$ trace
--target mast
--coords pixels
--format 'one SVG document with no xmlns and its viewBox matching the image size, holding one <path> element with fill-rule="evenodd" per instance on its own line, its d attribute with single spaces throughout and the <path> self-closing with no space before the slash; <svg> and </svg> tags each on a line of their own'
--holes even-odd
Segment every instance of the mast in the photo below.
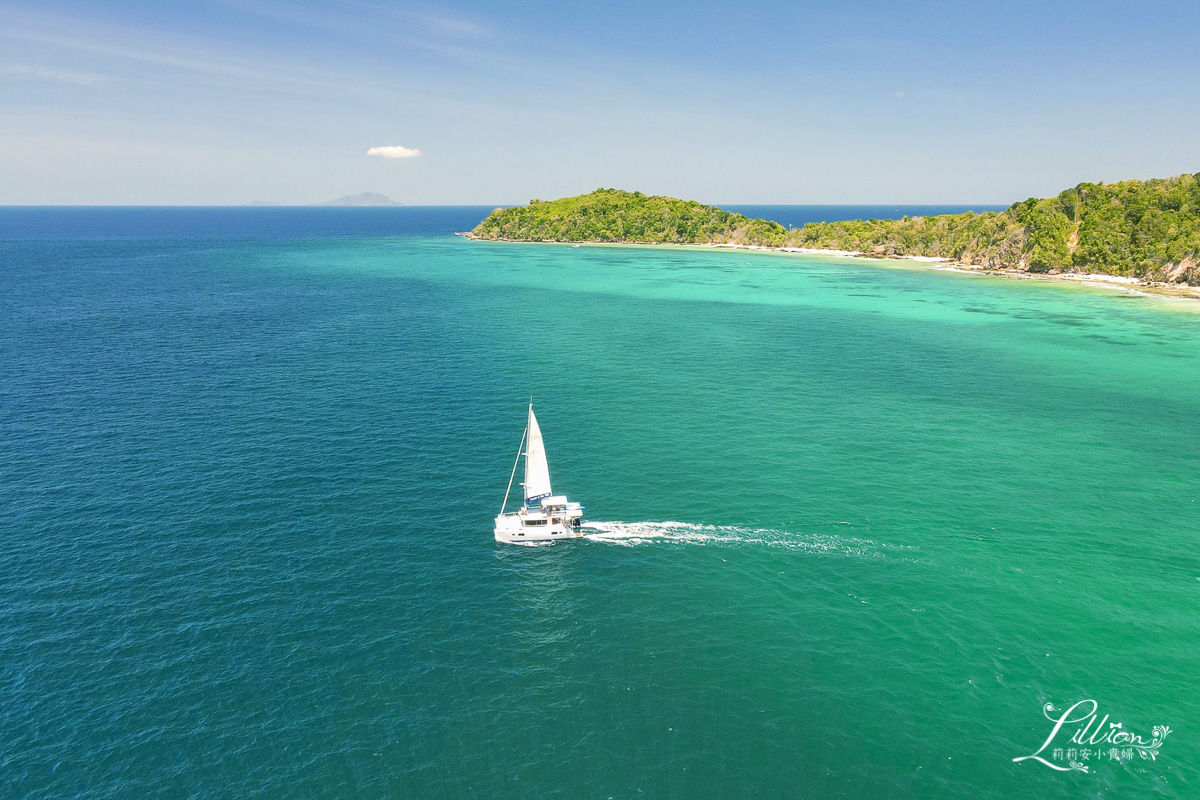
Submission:
<svg viewBox="0 0 1200 800">
<path fill-rule="evenodd" d="M 515 475 L 516 468 L 522 454 L 522 449 L 524 446 L 526 435 L 528 432 L 528 424 L 522 434 L 517 455 L 513 467 L 500 512 L 503 516 L 506 507 L 507 501 Z"/>
</svg>

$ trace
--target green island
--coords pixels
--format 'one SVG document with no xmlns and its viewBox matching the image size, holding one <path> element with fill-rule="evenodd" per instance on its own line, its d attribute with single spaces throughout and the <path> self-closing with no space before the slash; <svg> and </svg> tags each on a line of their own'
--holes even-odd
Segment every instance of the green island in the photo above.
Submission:
<svg viewBox="0 0 1200 800">
<path fill-rule="evenodd" d="M 551 201 L 532 200 L 527 206 L 496 209 L 468 235 L 476 239 L 533 242 L 714 245 L 847 251 L 866 256 L 935 258 L 975 269 L 1032 275 L 1097 273 L 1180 287 L 1200 285 L 1200 177 L 1199 173 L 1145 181 L 1133 180 L 1110 184 L 1086 182 L 1050 198 L 1024 200 L 1001 212 L 968 213 L 886 220 L 873 219 L 808 224 L 794 229 L 695 202 L 612 189 Z"/>
</svg>

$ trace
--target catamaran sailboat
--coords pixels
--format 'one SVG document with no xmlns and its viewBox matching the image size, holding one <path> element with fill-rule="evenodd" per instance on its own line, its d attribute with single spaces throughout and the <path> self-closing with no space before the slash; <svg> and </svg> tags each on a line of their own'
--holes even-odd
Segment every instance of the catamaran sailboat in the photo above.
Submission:
<svg viewBox="0 0 1200 800">
<path fill-rule="evenodd" d="M 553 494 L 542 434 L 530 402 L 527 422 L 500 513 L 495 519 L 495 537 L 497 541 L 512 543 L 533 542 L 582 537 L 580 529 L 583 507 L 578 503 L 569 502 L 566 496 Z M 518 464 L 523 455 L 525 459 L 524 482 L 524 504 L 518 512 L 505 513 L 507 502 Z"/>
</svg>

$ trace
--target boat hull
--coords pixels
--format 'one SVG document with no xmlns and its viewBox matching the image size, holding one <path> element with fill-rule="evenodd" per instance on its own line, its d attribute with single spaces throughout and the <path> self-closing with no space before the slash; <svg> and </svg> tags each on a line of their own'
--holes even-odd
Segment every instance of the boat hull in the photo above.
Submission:
<svg viewBox="0 0 1200 800">
<path fill-rule="evenodd" d="M 579 538 L 583 535 L 581 530 L 574 525 L 557 520 L 549 521 L 543 525 L 529 525 L 524 523 L 520 516 L 515 514 L 496 517 L 495 538 L 498 542 L 518 544 Z"/>
</svg>

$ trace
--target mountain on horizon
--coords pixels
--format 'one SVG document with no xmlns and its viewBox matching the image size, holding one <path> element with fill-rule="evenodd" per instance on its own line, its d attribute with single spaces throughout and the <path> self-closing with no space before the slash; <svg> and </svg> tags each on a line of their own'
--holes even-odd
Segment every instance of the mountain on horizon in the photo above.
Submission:
<svg viewBox="0 0 1200 800">
<path fill-rule="evenodd" d="M 405 204 L 393 200 L 381 194 L 370 192 L 366 192 L 358 194 L 345 196 L 323 202 L 312 204 L 318 206 L 344 206 L 377 207 L 401 206 Z"/>
</svg>

